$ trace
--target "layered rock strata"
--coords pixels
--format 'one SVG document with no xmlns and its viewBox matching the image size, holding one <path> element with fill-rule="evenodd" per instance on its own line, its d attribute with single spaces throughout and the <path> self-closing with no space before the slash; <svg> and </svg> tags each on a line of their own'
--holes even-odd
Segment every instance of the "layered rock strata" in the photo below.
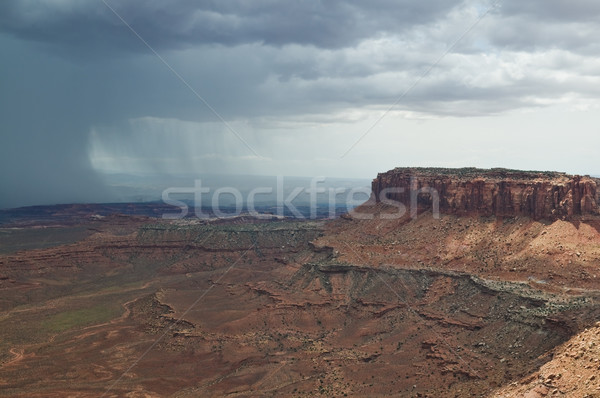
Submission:
<svg viewBox="0 0 600 398">
<path fill-rule="evenodd" d="M 444 214 L 466 215 L 471 214 L 490 216 L 528 216 L 534 219 L 549 219 L 566 218 L 578 215 L 598 214 L 598 185 L 600 180 L 589 176 L 569 175 L 564 173 L 554 172 L 523 171 L 503 169 L 487 169 L 465 168 L 457 169 L 435 168 L 396 168 L 387 172 L 378 174 L 372 183 L 373 198 L 378 202 L 399 203 L 412 211 L 416 211 L 417 207 L 430 207 Z"/>
</svg>

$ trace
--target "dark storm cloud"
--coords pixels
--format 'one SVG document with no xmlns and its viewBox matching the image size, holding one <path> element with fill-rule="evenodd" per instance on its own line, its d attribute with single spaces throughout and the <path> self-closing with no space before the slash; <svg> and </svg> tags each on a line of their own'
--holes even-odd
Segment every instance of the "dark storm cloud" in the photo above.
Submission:
<svg viewBox="0 0 600 398">
<path fill-rule="evenodd" d="M 134 0 L 125 2 L 107 1 L 147 42 L 167 56 L 170 64 L 226 118 L 325 112 L 334 112 L 345 107 L 385 106 L 395 101 L 435 60 L 477 17 L 460 12 L 474 6 L 483 14 L 492 3 L 438 1 L 314 2 L 245 1 L 213 2 L 180 1 L 168 2 Z M 149 116 L 214 121 L 215 117 L 171 74 L 101 1 L 64 1 L 0 1 L 0 29 L 17 37 L 45 45 L 38 48 L 75 58 L 96 55 L 87 61 L 76 59 L 83 67 L 81 84 L 96 95 L 87 101 L 96 102 L 93 124 L 119 122 L 126 118 Z M 508 0 L 500 3 L 472 34 L 459 43 L 471 54 L 495 52 L 500 49 L 573 48 L 577 46 L 593 46 L 595 42 L 577 25 L 561 31 L 555 28 L 598 8 L 591 2 L 573 2 L 568 11 L 559 1 L 520 2 Z M 524 87 L 542 94 L 555 84 L 549 80 L 539 87 L 525 85 L 523 79 L 503 79 L 497 84 L 486 84 L 486 88 L 463 85 L 463 78 L 474 73 L 486 75 L 486 69 L 478 72 L 458 61 L 443 63 L 431 73 L 435 87 L 426 90 L 433 96 L 425 98 L 421 95 L 429 83 L 421 81 L 422 91 L 416 90 L 401 102 L 400 107 L 424 109 L 423 104 L 474 100 L 496 102 L 498 112 L 521 105 Z M 514 101 L 502 101 L 508 89 L 514 95 Z M 469 107 L 467 114 L 477 113 L 477 107 Z M 388 40 L 382 44 L 371 42 L 381 39 Z M 547 18 L 563 22 L 548 23 Z"/>
<path fill-rule="evenodd" d="M 175 48 L 201 44 L 220 44 L 229 46 L 255 42 L 276 46 L 291 44 L 311 45 L 322 48 L 339 48 L 355 45 L 365 38 L 386 34 L 403 32 L 413 26 L 431 22 L 444 15 L 462 1 L 435 0 L 423 1 L 404 0 L 348 1 L 311 1 L 295 2 L 264 0 L 250 1 L 141 1 L 106 1 L 146 40 L 158 49 Z M 25 39 L 71 46 L 81 51 L 86 48 L 91 51 L 114 49 L 146 51 L 134 37 L 122 26 L 122 22 L 100 1 L 26 2 L 15 0 L 0 1 L 0 28 L 4 31 Z"/>
<path fill-rule="evenodd" d="M 559 101 L 588 105 L 600 96 L 597 34 L 600 21 L 600 3 L 593 1 L 503 0 L 491 11 L 492 1 L 301 1 L 107 1 L 224 119 L 239 126 L 260 126 L 244 135 L 260 153 L 262 144 L 267 147 L 277 126 L 325 125 L 327 121 L 356 122 L 356 113 L 382 112 L 398 100 L 395 110 L 438 116 L 481 116 L 543 106 Z M 0 0 L 0 46 L 4 51 L 0 69 L 0 124 L 2 140 L 0 147 L 0 206 L 100 199 L 104 191 L 90 163 L 91 131 L 108 164 L 113 153 L 123 158 L 154 159 L 148 166 L 158 168 L 166 157 L 188 153 L 208 159 L 253 157 L 247 149 L 197 97 L 121 21 L 101 0 L 56 0 L 22 1 Z M 185 126 L 184 143 L 168 141 L 181 126 Z M 323 137 L 317 145 L 339 145 L 340 138 Z M 274 148 L 284 159 L 289 148 Z M 210 170 L 229 166 L 215 161 Z M 306 131 L 289 128 L 298 137 Z M 208 143 L 212 133 L 223 136 Z M 423 73 L 435 63 L 435 67 L 423 79 Z M 294 148 L 292 136 L 283 140 Z M 146 139 L 150 130 L 157 142 Z M 457 47 L 448 47 L 461 36 Z"/>
<path fill-rule="evenodd" d="M 91 93 L 86 91 L 78 77 L 78 68 L 59 59 L 46 57 L 28 49 L 17 42 L 0 37 L 0 45 L 3 49 L 3 60 L 0 64 L 0 130 L 1 134 L 0 153 L 0 208 L 45 203 L 106 200 L 110 197 L 104 190 L 100 180 L 92 169 L 87 158 L 87 135 L 91 113 L 89 97 Z"/>
</svg>

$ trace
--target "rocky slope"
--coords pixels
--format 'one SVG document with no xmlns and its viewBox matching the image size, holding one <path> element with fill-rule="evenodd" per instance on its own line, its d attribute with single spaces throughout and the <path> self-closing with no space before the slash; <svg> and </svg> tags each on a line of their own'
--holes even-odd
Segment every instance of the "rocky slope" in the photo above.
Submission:
<svg viewBox="0 0 600 398">
<path fill-rule="evenodd" d="M 554 172 L 532 172 L 502 169 L 494 169 L 488 170 L 471 168 L 455 169 L 429 168 L 397 168 L 378 175 L 372 182 L 372 192 L 376 201 L 392 200 L 400 203 L 416 212 L 416 205 L 423 207 L 439 206 L 439 211 L 444 214 L 466 215 L 470 214 L 504 216 L 528 216 L 534 219 L 553 219 L 598 213 L 598 192 L 597 187 L 599 180 L 588 176 L 575 176 Z"/>
<path fill-rule="evenodd" d="M 532 398 L 555 397 L 584 398 L 600 397 L 600 321 L 593 326 L 588 328 L 554 350 L 554 355 L 552 360 L 544 365 L 537 371 L 525 378 L 495 392 L 491 397 L 496 398 Z"/>
</svg>

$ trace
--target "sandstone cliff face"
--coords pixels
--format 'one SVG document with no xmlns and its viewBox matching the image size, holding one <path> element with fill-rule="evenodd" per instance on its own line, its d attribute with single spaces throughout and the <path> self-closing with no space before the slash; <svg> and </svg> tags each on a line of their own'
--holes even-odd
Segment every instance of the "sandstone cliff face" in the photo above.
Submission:
<svg viewBox="0 0 600 398">
<path fill-rule="evenodd" d="M 471 168 L 455 169 L 433 168 L 397 168 L 378 175 L 372 182 L 373 197 L 378 202 L 389 200 L 399 202 L 414 211 L 416 203 L 419 207 L 439 207 L 440 213 L 463 215 L 471 214 L 505 216 L 527 216 L 537 219 L 549 219 L 566 218 L 576 215 L 599 214 L 597 186 L 600 180 L 587 176 L 570 175 L 554 172 L 532 172 L 502 169 L 479 169 Z"/>
</svg>

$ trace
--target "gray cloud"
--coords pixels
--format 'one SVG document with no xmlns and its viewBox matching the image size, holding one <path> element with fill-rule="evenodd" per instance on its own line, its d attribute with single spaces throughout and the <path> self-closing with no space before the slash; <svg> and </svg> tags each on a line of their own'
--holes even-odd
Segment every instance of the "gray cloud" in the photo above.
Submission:
<svg viewBox="0 0 600 398">
<path fill-rule="evenodd" d="M 48 202 L 104 200 L 105 192 L 94 167 L 117 165 L 160 172 L 190 169 L 200 172 L 271 171 L 286 168 L 300 174 L 333 164 L 327 153 L 342 153 L 383 111 L 400 98 L 392 114 L 408 118 L 484 117 L 560 105 L 566 108 L 589 109 L 598 106 L 600 70 L 597 39 L 600 7 L 595 1 L 505 1 L 479 21 L 493 1 L 339 1 L 291 3 L 287 2 L 107 1 L 165 60 L 265 158 L 259 161 L 219 120 L 101 1 L 6 1 L 0 2 L 0 44 L 3 49 L 3 61 L 0 65 L 0 124 L 3 142 L 0 148 L 1 207 Z M 476 22 L 475 28 L 448 53 L 449 45 Z M 368 163 L 374 154 L 370 148 L 361 159 Z M 438 58 L 440 62 L 421 80 L 422 75 Z M 418 80 L 418 84 L 404 97 L 399 97 Z M 371 147 L 386 148 L 385 142 Z"/>
<path fill-rule="evenodd" d="M 406 31 L 416 25 L 429 23 L 443 16 L 462 1 L 431 0 L 415 2 L 408 0 L 344 1 L 338 0 L 323 2 L 282 2 L 263 0 L 248 2 L 240 0 L 227 2 L 215 1 L 200 2 L 188 0 L 165 2 L 140 0 L 123 2 L 106 1 L 113 8 L 146 40 L 158 49 L 183 48 L 187 46 L 203 44 L 232 46 L 256 42 L 267 45 L 280 46 L 291 44 L 310 45 L 322 48 L 338 48 L 356 45 L 365 38 Z M 0 24 L 4 31 L 26 39 L 72 46 L 81 51 L 111 50 L 120 48 L 130 51 L 147 51 L 126 30 L 114 14 L 100 1 L 67 1 L 58 3 L 50 0 L 32 3 L 10 0 L 0 3 Z"/>
<path fill-rule="evenodd" d="M 575 0 L 571 1 L 553 0 L 532 0 L 528 1 L 510 0 L 499 1 L 499 12 L 505 16 L 518 16 L 529 17 L 533 23 L 541 21 L 552 22 L 587 22 L 598 23 L 598 18 L 600 15 L 600 3 L 594 0 Z"/>
<path fill-rule="evenodd" d="M 600 26 L 600 3 L 593 0 L 579 0 L 566 2 L 558 0 L 538 0 L 528 1 L 507 0 L 499 2 L 499 6 L 492 11 L 492 18 L 488 18 L 482 26 L 483 34 L 493 47 L 501 50 L 532 51 L 541 51 L 549 49 L 564 49 L 568 51 L 595 56 L 600 49 L 596 39 Z"/>
</svg>

